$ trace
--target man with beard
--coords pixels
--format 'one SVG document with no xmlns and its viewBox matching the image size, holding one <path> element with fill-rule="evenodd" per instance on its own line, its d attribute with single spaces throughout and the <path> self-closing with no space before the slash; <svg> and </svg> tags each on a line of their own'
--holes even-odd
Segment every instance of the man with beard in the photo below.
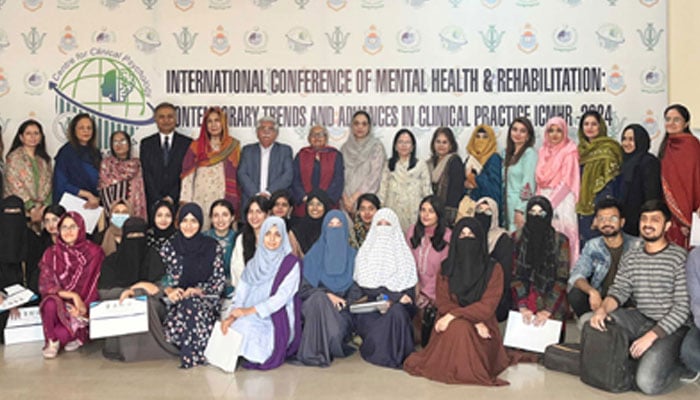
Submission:
<svg viewBox="0 0 700 400">
<path fill-rule="evenodd" d="M 621 227 L 625 225 L 625 220 L 622 216 L 620 203 L 614 198 L 607 197 L 601 200 L 596 204 L 594 221 L 601 236 L 593 238 L 586 242 L 585 246 L 570 275 L 569 281 L 570 289 L 568 296 L 568 301 L 580 322 L 590 319 L 590 315 L 582 316 L 599 308 L 617 272 L 619 263 L 622 257 L 629 249 L 641 246 L 641 239 L 634 237 L 622 232 Z"/>
<path fill-rule="evenodd" d="M 635 377 L 636 385 L 643 393 L 651 395 L 659 394 L 671 386 L 685 371 L 679 357 L 681 343 L 688 329 L 687 324 L 690 312 L 689 298 L 686 283 L 685 265 L 687 252 L 678 245 L 668 242 L 665 236 L 671 225 L 671 212 L 664 202 L 657 200 L 649 200 L 641 207 L 640 233 L 644 242 L 642 247 L 632 249 L 622 257 L 618 271 L 603 303 L 595 312 L 590 321 L 591 327 L 605 332 L 606 322 L 611 319 L 627 333 L 632 343 L 629 350 L 631 356 L 639 360 Z M 636 308 L 620 308 L 631 297 L 636 301 Z"/>
</svg>

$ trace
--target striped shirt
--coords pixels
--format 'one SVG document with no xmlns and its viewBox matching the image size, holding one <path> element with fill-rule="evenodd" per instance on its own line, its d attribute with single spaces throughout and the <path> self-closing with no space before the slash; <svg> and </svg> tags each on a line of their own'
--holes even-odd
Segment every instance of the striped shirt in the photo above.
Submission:
<svg viewBox="0 0 700 400">
<path fill-rule="evenodd" d="M 686 250 L 670 242 L 667 247 L 657 253 L 651 254 L 646 253 L 643 246 L 632 249 L 623 255 L 618 271 L 613 283 L 607 294 L 612 297 L 621 305 L 631 298 L 636 304 L 638 309 L 643 315 L 657 322 L 656 326 L 652 329 L 660 338 L 673 333 L 688 321 L 690 313 L 689 297 L 686 284 L 685 264 L 687 255 Z"/>
</svg>

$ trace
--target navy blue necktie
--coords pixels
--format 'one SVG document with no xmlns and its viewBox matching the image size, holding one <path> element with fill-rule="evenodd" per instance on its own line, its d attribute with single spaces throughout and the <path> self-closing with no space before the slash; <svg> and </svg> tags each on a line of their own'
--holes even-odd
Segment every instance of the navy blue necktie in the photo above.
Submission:
<svg viewBox="0 0 700 400">
<path fill-rule="evenodd" d="M 169 160 L 169 153 L 170 149 L 169 136 L 164 137 L 163 154 L 164 164 L 168 166 Z"/>
</svg>

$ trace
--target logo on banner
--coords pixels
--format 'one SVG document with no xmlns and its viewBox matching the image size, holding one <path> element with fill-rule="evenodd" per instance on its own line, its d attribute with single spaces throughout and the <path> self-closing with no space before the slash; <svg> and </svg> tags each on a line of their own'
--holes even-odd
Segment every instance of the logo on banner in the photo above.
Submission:
<svg viewBox="0 0 700 400">
<path fill-rule="evenodd" d="M 209 4 L 209 8 L 220 10 L 231 8 L 232 4 L 231 0 L 210 0 Z"/>
<path fill-rule="evenodd" d="M 611 134 L 610 136 L 615 137 L 619 136 L 621 134 L 624 127 L 627 119 L 626 117 L 620 118 L 617 112 L 613 110 L 611 117 L 611 121 L 609 125 Z"/>
<path fill-rule="evenodd" d="M 610 93 L 616 96 L 625 91 L 626 87 L 626 84 L 624 76 L 618 65 L 613 65 L 611 71 L 607 75 L 606 90 Z"/>
<path fill-rule="evenodd" d="M 92 36 L 92 42 L 99 44 L 103 44 L 114 43 L 116 40 L 116 35 L 114 31 L 110 31 L 105 27 L 103 27 L 99 30 L 94 32 Z"/>
<path fill-rule="evenodd" d="M 486 32 L 482 31 L 479 32 L 482 38 L 483 43 L 489 50 L 489 52 L 495 52 L 496 48 L 500 45 L 502 38 L 506 31 L 498 31 L 495 27 L 495 25 L 490 25 L 488 30 Z"/>
<path fill-rule="evenodd" d="M 383 45 L 381 37 L 375 26 L 371 24 L 369 31 L 365 32 L 365 36 L 363 44 L 363 50 L 367 53 L 371 55 L 375 55 L 383 50 Z"/>
<path fill-rule="evenodd" d="M 397 32 L 397 37 L 398 51 L 405 53 L 414 53 L 420 51 L 421 37 L 419 31 L 411 27 L 407 27 Z"/>
<path fill-rule="evenodd" d="M 79 0 L 58 0 L 57 7 L 60 9 L 67 10 L 71 10 L 79 8 Z"/>
<path fill-rule="evenodd" d="M 346 33 L 342 31 L 341 27 L 336 26 L 333 32 L 331 33 L 326 32 L 325 34 L 329 43 L 330 47 L 333 49 L 336 54 L 340 54 L 342 49 L 344 49 L 347 43 L 348 38 L 350 35 L 350 33 Z"/>
<path fill-rule="evenodd" d="M 405 0 L 408 5 L 412 7 L 416 7 L 417 8 L 422 6 L 429 0 Z"/>
<path fill-rule="evenodd" d="M 582 2 L 582 0 L 561 0 L 564 2 L 569 5 L 574 7 L 580 5 Z"/>
<path fill-rule="evenodd" d="M 0 9 L 2 9 L 2 8 L 6 2 L 6 0 L 0 0 Z M 2 127 L 1 124 L 0 127 Z"/>
<path fill-rule="evenodd" d="M 327 0 L 327 6 L 331 9 L 335 11 L 338 11 L 344 8 L 347 4 L 347 0 Z"/>
<path fill-rule="evenodd" d="M 260 30 L 259 27 L 254 27 L 252 30 L 248 31 L 244 34 L 244 40 L 245 52 L 253 54 L 261 54 L 267 51 L 266 47 L 268 40 L 268 36 L 266 32 Z"/>
<path fill-rule="evenodd" d="M 286 35 L 285 35 L 287 39 L 289 48 L 293 51 L 299 54 L 306 52 L 314 43 L 311 36 L 310 32 L 306 28 L 300 27 L 295 27 L 288 31 Z"/>
<path fill-rule="evenodd" d="M 362 2 L 361 6 L 364 8 L 370 9 L 374 9 L 383 8 L 384 6 L 384 0 L 362 0 Z"/>
<path fill-rule="evenodd" d="M 154 5 L 158 3 L 156 2 L 159 0 L 142 0 L 142 3 L 146 6 L 147 10 L 152 10 Z"/>
<path fill-rule="evenodd" d="M 527 54 L 534 53 L 532 52 L 536 51 L 539 45 L 538 43 L 537 34 L 536 30 L 528 22 L 521 31 L 521 34 L 518 43 L 518 48 L 523 52 Z"/>
<path fill-rule="evenodd" d="M 278 0 L 253 0 L 254 5 L 255 5 L 263 9 L 269 8 L 272 4 L 276 2 Z"/>
<path fill-rule="evenodd" d="M 439 35 L 440 37 L 443 48 L 451 52 L 456 52 L 460 50 L 466 43 L 467 45 L 467 40 L 463 30 L 461 27 L 455 25 L 451 25 L 442 29 Z"/>
<path fill-rule="evenodd" d="M 30 50 L 31 54 L 36 54 L 36 51 L 42 46 L 46 33 L 40 33 L 36 27 L 31 27 L 27 33 L 22 33 L 23 40 L 27 48 Z"/>
<path fill-rule="evenodd" d="M 119 4 L 123 3 L 125 1 L 123 0 L 102 0 L 102 4 L 108 8 L 109 10 L 114 9 L 119 6 Z"/>
<path fill-rule="evenodd" d="M 175 7 L 184 12 L 189 10 L 194 6 L 195 2 L 194 0 L 174 0 L 174 3 Z"/>
<path fill-rule="evenodd" d="M 575 28 L 571 27 L 567 25 L 563 25 L 555 30 L 553 34 L 554 48 L 557 51 L 561 51 L 566 52 L 576 50 L 577 46 L 578 38 L 578 34 Z"/>
<path fill-rule="evenodd" d="M 642 120 L 642 124 L 649 134 L 650 138 L 652 141 L 657 139 L 661 133 L 660 127 L 658 121 L 654 115 L 654 110 L 648 109 L 645 116 Z"/>
<path fill-rule="evenodd" d="M 179 33 L 174 32 L 173 35 L 175 38 L 178 46 L 181 50 L 183 54 L 189 54 L 189 50 L 191 50 L 195 43 L 196 38 L 198 35 L 198 33 L 191 33 L 188 27 L 182 27 Z"/>
<path fill-rule="evenodd" d="M 3 49 L 9 46 L 10 44 L 7 33 L 4 30 L 0 29 L 0 53 L 1 53 Z"/>
<path fill-rule="evenodd" d="M 493 9 L 497 7 L 501 4 L 501 0 L 481 0 L 482 5 L 488 8 Z"/>
<path fill-rule="evenodd" d="M 9 82 L 5 76 L 3 68 L 0 67 L 0 97 L 4 96 L 5 95 L 10 92 L 10 87 Z"/>
<path fill-rule="evenodd" d="M 142 67 L 135 62 L 129 54 L 100 48 L 93 48 L 88 51 L 80 52 L 65 61 L 57 73 L 53 74 L 48 86 L 55 93 L 56 119 L 53 126 L 61 128 L 54 133 L 62 142 L 66 141 L 65 128 L 71 116 L 85 111 L 95 117 L 100 148 L 105 149 L 109 148 L 109 135 L 116 130 L 123 130 L 133 137 L 136 127 L 151 124 L 153 108 L 148 99 L 151 93 L 151 85 Z"/>
<path fill-rule="evenodd" d="M 78 46 L 76 37 L 73 34 L 71 26 L 65 26 L 64 32 L 59 41 L 58 49 L 61 53 L 66 54 L 78 48 Z"/>
<path fill-rule="evenodd" d="M 154 29 L 150 27 L 142 27 L 133 35 L 137 49 L 147 54 L 154 53 L 161 44 L 160 38 L 158 32 Z"/>
<path fill-rule="evenodd" d="M 461 4 L 463 0 L 449 0 L 449 1 L 452 5 L 454 8 L 458 8 L 460 4 Z"/>
<path fill-rule="evenodd" d="M 46 86 L 47 79 L 46 75 L 42 72 L 36 69 L 31 72 L 27 73 L 24 77 L 25 94 L 34 95 L 39 95 L 43 93 Z"/>
<path fill-rule="evenodd" d="M 43 5 L 43 0 L 23 0 L 23 4 L 24 8 L 32 12 L 34 12 L 41 8 Z"/>
<path fill-rule="evenodd" d="M 220 24 L 216 29 L 217 30 L 213 33 L 212 42 L 210 48 L 213 53 L 220 56 L 227 53 L 230 49 L 230 42 L 228 38 L 228 34 Z"/>
<path fill-rule="evenodd" d="M 517 6 L 524 7 L 531 7 L 538 6 L 540 2 L 539 0 L 518 0 L 516 3 Z"/>
<path fill-rule="evenodd" d="M 648 93 L 658 93 L 663 92 L 665 88 L 666 78 L 665 73 L 660 69 L 654 66 L 644 69 L 640 75 L 642 86 L 642 91 Z"/>
<path fill-rule="evenodd" d="M 295 2 L 299 8 L 299 10 L 305 9 L 305 6 L 311 1 L 309 0 L 295 0 Z"/>
<path fill-rule="evenodd" d="M 625 41 L 622 29 L 618 26 L 612 23 L 608 23 L 603 25 L 596 31 L 596 35 L 598 38 L 598 42 L 600 46 L 607 50 L 612 51 L 617 50 Z"/>
<path fill-rule="evenodd" d="M 637 31 L 639 34 L 643 44 L 646 46 L 648 51 L 653 51 L 657 44 L 659 43 L 661 35 L 665 29 L 656 30 L 653 23 L 647 23 L 647 27 L 643 30 L 639 29 Z"/>
<path fill-rule="evenodd" d="M 659 0 L 639 0 L 641 4 L 647 7 L 651 7 L 650 8 L 658 4 Z"/>
</svg>

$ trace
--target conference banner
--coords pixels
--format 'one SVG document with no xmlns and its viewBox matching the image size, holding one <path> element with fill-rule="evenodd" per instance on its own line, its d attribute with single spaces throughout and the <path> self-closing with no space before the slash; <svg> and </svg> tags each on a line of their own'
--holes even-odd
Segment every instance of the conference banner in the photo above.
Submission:
<svg viewBox="0 0 700 400">
<path fill-rule="evenodd" d="M 255 122 L 263 116 L 273 116 L 280 125 L 280 140 L 298 149 L 305 145 L 309 127 L 318 124 L 328 127 L 331 144 L 340 147 L 347 137 L 352 113 L 365 109 L 372 115 L 373 131 L 389 149 L 396 130 L 406 127 L 416 134 L 421 159 L 429 155 L 429 142 L 435 127 L 450 126 L 456 133 L 462 156 L 470 134 L 479 123 L 494 126 L 502 150 L 510 121 L 517 116 L 528 116 L 536 127 L 539 146 L 545 121 L 556 114 L 566 118 L 573 138 L 581 115 L 588 109 L 598 109 L 609 124 L 609 135 L 618 138 L 625 124 L 641 122 L 651 134 L 656 149 L 663 133 L 663 110 L 667 103 L 667 0 L 0 0 L 0 124 L 6 151 L 21 121 L 33 117 L 43 124 L 51 155 L 66 141 L 67 122 L 78 112 L 89 112 L 97 121 L 100 147 L 107 150 L 110 133 L 124 129 L 135 141 L 156 131 L 152 113 L 156 104 L 167 101 L 176 105 L 179 131 L 196 137 L 207 106 L 221 106 L 225 111 L 231 133 L 245 144 L 255 141 Z"/>
</svg>

